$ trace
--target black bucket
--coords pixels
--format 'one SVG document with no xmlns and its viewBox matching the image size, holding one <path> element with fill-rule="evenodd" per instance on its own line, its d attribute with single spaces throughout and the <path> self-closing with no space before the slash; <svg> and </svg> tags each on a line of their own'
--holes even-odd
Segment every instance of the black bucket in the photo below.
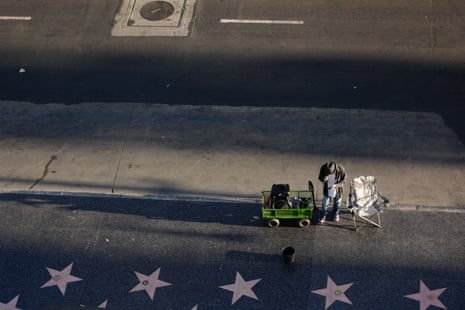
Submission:
<svg viewBox="0 0 465 310">
<path fill-rule="evenodd" d="M 295 260 L 295 252 L 294 248 L 289 246 L 289 247 L 284 248 L 282 252 L 283 258 L 285 263 L 288 264 L 293 264 Z"/>
</svg>

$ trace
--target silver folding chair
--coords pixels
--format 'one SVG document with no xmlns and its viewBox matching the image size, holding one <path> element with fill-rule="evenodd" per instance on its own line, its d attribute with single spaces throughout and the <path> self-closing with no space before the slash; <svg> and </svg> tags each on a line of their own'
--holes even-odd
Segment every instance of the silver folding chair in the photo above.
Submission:
<svg viewBox="0 0 465 310">
<path fill-rule="evenodd" d="M 357 228 L 356 218 L 358 218 L 381 229 L 381 223 L 380 214 L 383 208 L 389 204 L 389 200 L 384 197 L 377 189 L 376 177 L 372 176 L 359 176 L 351 181 L 350 186 L 350 190 L 348 198 L 348 208 L 352 215 L 355 231 Z"/>
</svg>

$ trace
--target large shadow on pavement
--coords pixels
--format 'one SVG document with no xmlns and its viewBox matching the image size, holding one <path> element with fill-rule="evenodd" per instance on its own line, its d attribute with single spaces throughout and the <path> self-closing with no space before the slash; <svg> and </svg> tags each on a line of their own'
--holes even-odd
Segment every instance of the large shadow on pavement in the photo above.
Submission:
<svg viewBox="0 0 465 310">
<path fill-rule="evenodd" d="M 7 202 L 18 202 L 25 206 L 30 207 L 43 214 L 50 209 L 46 206 L 54 205 L 53 209 L 73 214 L 92 212 L 125 215 L 131 215 L 137 224 L 137 218 L 153 220 L 155 227 L 157 221 L 165 221 L 203 223 L 213 223 L 229 225 L 262 225 L 260 203 L 221 201 L 215 202 L 211 200 L 207 201 L 175 198 L 169 200 L 168 194 L 164 200 L 154 199 L 146 199 L 127 196 L 94 195 L 76 196 L 69 195 L 25 194 L 6 194 L 0 195 L 0 201 Z M 106 223 L 102 225 L 116 225 L 116 223 Z"/>
</svg>

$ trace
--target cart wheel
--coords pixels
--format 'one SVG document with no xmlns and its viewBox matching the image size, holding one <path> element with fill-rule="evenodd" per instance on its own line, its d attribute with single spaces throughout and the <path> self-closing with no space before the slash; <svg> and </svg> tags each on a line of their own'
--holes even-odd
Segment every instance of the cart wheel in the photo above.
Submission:
<svg viewBox="0 0 465 310">
<path fill-rule="evenodd" d="M 268 227 L 273 228 L 275 228 L 279 226 L 280 224 L 280 223 L 279 219 L 272 219 L 268 221 Z"/>
<path fill-rule="evenodd" d="M 278 200 L 274 202 L 272 206 L 273 209 L 289 209 L 290 207 L 289 202 L 285 200 Z"/>
<path fill-rule="evenodd" d="M 303 228 L 309 226 L 310 224 L 310 220 L 308 219 L 301 219 L 299 222 L 299 227 Z"/>
</svg>

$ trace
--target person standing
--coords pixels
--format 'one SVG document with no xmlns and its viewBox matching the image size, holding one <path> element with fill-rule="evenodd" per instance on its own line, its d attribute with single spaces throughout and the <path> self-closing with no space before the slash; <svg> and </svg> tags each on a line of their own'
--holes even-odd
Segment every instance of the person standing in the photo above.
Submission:
<svg viewBox="0 0 465 310">
<path fill-rule="evenodd" d="M 327 210 L 330 200 L 333 199 L 333 220 L 337 222 L 339 221 L 339 208 L 340 208 L 343 196 L 343 185 L 346 177 L 346 173 L 344 167 L 334 161 L 329 161 L 321 166 L 318 179 L 323 183 L 323 192 L 322 207 L 320 211 L 319 218 L 319 223 L 322 224 L 325 222 L 327 214 Z"/>
</svg>

